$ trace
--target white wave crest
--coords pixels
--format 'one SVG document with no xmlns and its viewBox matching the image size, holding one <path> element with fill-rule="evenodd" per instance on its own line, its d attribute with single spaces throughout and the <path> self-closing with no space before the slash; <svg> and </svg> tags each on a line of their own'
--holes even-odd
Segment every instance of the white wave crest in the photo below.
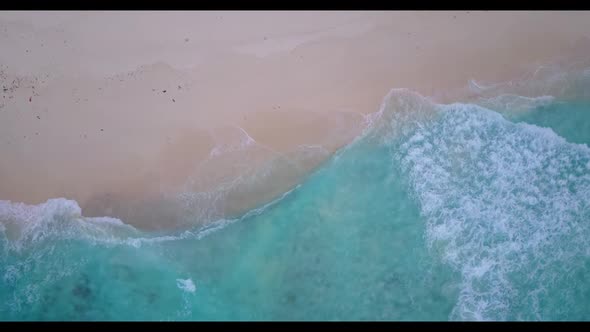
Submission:
<svg viewBox="0 0 590 332">
<path fill-rule="evenodd" d="M 566 277 L 571 269 L 560 271 L 564 263 L 588 257 L 590 229 L 580 220 L 590 220 L 590 172 L 586 166 L 590 159 L 590 151 L 586 146 L 569 143 L 549 129 L 526 124 L 513 124 L 499 114 L 475 105 L 454 104 L 437 106 L 439 117 L 436 121 L 413 126 L 412 132 L 393 149 L 395 158 L 408 178 L 413 194 L 420 203 L 422 216 L 426 219 L 426 237 L 430 250 L 462 275 L 461 290 L 451 318 L 462 320 L 504 320 L 517 318 L 511 309 L 518 307 L 535 307 L 545 288 Z M 523 319 L 540 319 L 539 315 Z M 527 276 L 525 280 L 519 279 L 516 275 Z"/>
</svg>

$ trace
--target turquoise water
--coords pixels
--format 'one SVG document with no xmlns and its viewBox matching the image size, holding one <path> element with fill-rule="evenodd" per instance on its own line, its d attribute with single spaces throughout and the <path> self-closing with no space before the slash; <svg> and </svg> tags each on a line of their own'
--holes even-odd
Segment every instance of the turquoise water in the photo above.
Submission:
<svg viewBox="0 0 590 332">
<path fill-rule="evenodd" d="M 569 101 L 557 99 L 516 112 L 498 111 L 467 104 L 437 105 L 407 90 L 393 90 L 380 112 L 374 114 L 364 135 L 340 151 L 284 197 L 237 220 L 214 222 L 212 228 L 158 236 L 141 233 L 111 218 L 82 218 L 77 203 L 60 198 L 35 207 L 0 201 L 2 228 L 0 266 L 0 320 L 586 320 L 590 319 L 590 153 L 590 102 L 582 100 Z"/>
</svg>

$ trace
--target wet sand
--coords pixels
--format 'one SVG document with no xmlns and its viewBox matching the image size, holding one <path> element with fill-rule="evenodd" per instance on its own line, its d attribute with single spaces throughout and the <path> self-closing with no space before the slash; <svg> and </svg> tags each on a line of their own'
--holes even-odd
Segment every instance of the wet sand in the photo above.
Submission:
<svg viewBox="0 0 590 332">
<path fill-rule="evenodd" d="M 590 36 L 590 12 L 436 12 L 0 12 L 0 154 L 0 199 L 37 204 L 55 196 L 78 200 L 85 215 L 110 215 L 145 229 L 178 227 L 212 218 L 237 215 L 288 190 L 338 148 L 346 144 L 360 132 L 366 114 L 375 112 L 390 88 L 404 87 L 432 96 L 465 86 L 470 79 L 486 82 L 506 81 L 525 71 L 569 53 Z M 179 199 L 178 193 L 192 193 L 191 198 Z"/>
</svg>

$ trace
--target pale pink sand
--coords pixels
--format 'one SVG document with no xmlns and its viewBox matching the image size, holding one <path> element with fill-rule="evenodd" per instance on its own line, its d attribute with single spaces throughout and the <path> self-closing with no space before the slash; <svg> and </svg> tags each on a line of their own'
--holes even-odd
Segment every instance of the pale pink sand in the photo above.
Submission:
<svg viewBox="0 0 590 332">
<path fill-rule="evenodd" d="M 66 197 L 79 200 L 85 214 L 115 216 L 140 227 L 174 227 L 185 211 L 196 208 L 161 198 L 162 193 L 209 192 L 247 168 L 257 169 L 281 153 L 298 160 L 300 145 L 319 145 L 325 150 L 296 169 L 284 166 L 251 187 L 234 189 L 220 202 L 199 201 L 201 205 L 215 205 L 219 215 L 237 215 L 286 191 L 334 151 L 354 138 L 362 129 L 363 114 L 375 112 L 390 88 L 405 87 L 429 96 L 466 85 L 471 78 L 486 82 L 507 80 L 532 67 L 569 52 L 580 39 L 590 36 L 590 12 L 271 12 L 0 12 L 0 61 L 4 90 L 0 90 L 0 199 L 37 203 L 52 197 Z M 250 139 L 256 142 L 250 153 L 230 152 L 224 157 L 211 152 Z M 233 167 L 241 160 L 248 167 Z"/>
</svg>

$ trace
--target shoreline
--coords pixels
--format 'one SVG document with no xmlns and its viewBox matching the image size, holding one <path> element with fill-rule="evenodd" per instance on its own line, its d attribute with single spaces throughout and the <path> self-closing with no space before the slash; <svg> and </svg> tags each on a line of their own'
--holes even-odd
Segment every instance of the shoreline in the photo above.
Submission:
<svg viewBox="0 0 590 332">
<path fill-rule="evenodd" d="M 181 227 L 187 221 L 171 222 L 193 207 L 161 198 L 164 194 L 185 189 L 193 178 L 193 193 L 212 191 L 247 169 L 253 178 L 260 170 L 256 168 L 275 158 L 285 165 L 267 180 L 246 189 L 234 187 L 224 203 L 209 197 L 198 204 L 215 207 L 209 216 L 238 214 L 279 196 L 357 135 L 365 116 L 377 111 L 388 90 L 399 85 L 427 96 L 464 88 L 470 78 L 478 82 L 502 82 L 518 76 L 520 71 L 572 52 L 588 38 L 580 27 L 590 27 L 590 13 L 506 12 L 378 12 L 277 14 L 220 12 L 198 13 L 204 22 L 193 30 L 198 36 L 177 33 L 175 38 L 163 36 L 180 28 L 182 20 L 165 28 L 150 40 L 140 41 L 117 51 L 108 48 L 146 33 L 150 17 L 163 22 L 175 15 L 191 18 L 190 14 L 118 13 L 114 25 L 89 42 L 89 32 L 104 28 L 105 13 L 56 13 L 43 29 L 26 24 L 33 16 L 43 22 L 44 13 L 21 13 L 8 20 L 10 12 L 0 14 L 0 29 L 11 29 L 0 37 L 0 45 L 10 45 L 11 51 L 0 57 L 4 84 L 8 84 L 0 111 L 0 151 L 4 157 L 0 163 L 0 199 L 36 204 L 57 196 L 78 200 L 84 216 L 112 216 L 141 229 Z M 288 155 L 297 160 L 300 146 L 322 146 L 325 150 L 296 168 L 276 156 Z M 245 22 L 258 22 L 261 16 L 277 21 L 273 36 L 267 36 L 268 27 L 261 23 L 239 32 Z M 26 36 L 21 38 L 38 46 L 25 46 L 25 55 L 17 59 L 17 31 Z M 208 26 L 217 27 L 220 43 L 197 33 Z M 547 19 L 562 20 L 560 30 L 547 32 L 542 23 Z M 28 67 L 34 67 L 28 80 L 12 83 Z M 117 30 L 134 24 L 139 26 L 117 40 Z M 94 50 L 108 55 L 103 62 L 89 54 Z M 54 62 L 64 62 L 52 72 L 44 73 Z M 33 53 L 54 55 L 50 59 L 34 58 Z M 210 157 L 213 150 L 235 151 Z M 135 62 L 134 70 L 120 70 Z M 226 13 L 233 21 L 222 24 Z M 243 168 L 232 166 L 246 159 Z M 75 32 L 75 24 L 82 24 L 81 32 Z M 68 16 L 71 21 L 56 18 L 60 15 Z M 148 54 L 135 60 L 137 53 Z M 79 22 L 85 16 L 89 23 Z M 52 48 L 47 54 L 42 48 Z"/>
</svg>

